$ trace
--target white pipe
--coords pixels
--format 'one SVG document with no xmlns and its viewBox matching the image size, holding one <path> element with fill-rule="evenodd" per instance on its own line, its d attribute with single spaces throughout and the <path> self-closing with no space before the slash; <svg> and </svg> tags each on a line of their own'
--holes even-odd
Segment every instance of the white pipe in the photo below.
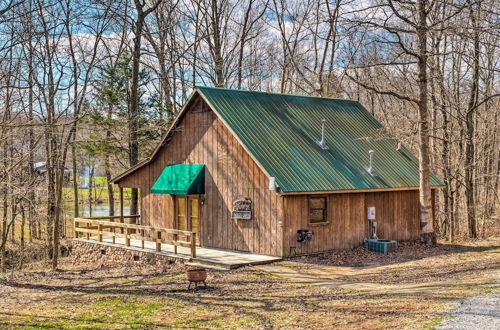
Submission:
<svg viewBox="0 0 500 330">
<path fill-rule="evenodd" d="M 373 160 L 373 158 L 374 150 L 369 150 L 369 159 L 370 157 L 369 164 L 369 168 L 367 170 L 372 176 L 375 175 Z"/>
<path fill-rule="evenodd" d="M 321 139 L 318 143 L 321 148 L 324 149 L 328 149 L 328 147 L 325 138 L 325 127 L 326 119 L 322 119 L 321 122 L 322 127 L 321 130 Z"/>
</svg>

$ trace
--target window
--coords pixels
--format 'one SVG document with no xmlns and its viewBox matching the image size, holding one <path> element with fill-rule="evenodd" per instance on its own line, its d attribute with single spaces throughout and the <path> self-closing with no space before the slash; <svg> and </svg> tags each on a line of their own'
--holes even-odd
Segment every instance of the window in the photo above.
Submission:
<svg viewBox="0 0 500 330">
<path fill-rule="evenodd" d="M 326 223 L 328 222 L 327 209 L 327 197 L 322 196 L 318 197 L 309 197 L 309 223 L 313 224 Z"/>
</svg>

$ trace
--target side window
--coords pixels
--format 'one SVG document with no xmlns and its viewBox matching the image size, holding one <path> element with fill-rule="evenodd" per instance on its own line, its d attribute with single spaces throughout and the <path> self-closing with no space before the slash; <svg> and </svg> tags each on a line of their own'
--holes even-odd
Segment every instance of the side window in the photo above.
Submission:
<svg viewBox="0 0 500 330">
<path fill-rule="evenodd" d="M 309 199 L 309 223 L 313 224 L 322 223 L 328 223 L 327 206 L 327 196 L 310 196 Z"/>
</svg>

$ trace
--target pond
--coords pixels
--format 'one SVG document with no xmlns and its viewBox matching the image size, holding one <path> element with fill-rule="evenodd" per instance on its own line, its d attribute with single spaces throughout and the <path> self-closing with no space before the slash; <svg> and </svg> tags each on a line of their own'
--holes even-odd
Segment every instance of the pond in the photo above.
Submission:
<svg viewBox="0 0 500 330">
<path fill-rule="evenodd" d="M 109 205 L 100 204 L 98 205 L 92 205 L 92 217 L 101 216 L 109 216 Z M 65 217 L 70 218 L 74 218 L 74 205 L 71 203 L 66 203 L 64 209 Z M 87 205 L 83 205 L 79 207 L 79 217 L 90 217 L 90 207 Z M 126 215 L 130 214 L 130 206 L 126 205 L 124 207 L 124 214 Z M 114 211 L 114 215 L 119 215 L 119 206 L 115 206 Z"/>
</svg>

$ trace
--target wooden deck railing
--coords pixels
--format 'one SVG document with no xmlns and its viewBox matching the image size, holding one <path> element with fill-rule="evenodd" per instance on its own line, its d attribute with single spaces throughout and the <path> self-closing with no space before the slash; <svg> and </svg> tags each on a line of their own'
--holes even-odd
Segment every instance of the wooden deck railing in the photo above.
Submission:
<svg viewBox="0 0 500 330">
<path fill-rule="evenodd" d="M 130 247 L 130 238 L 141 240 L 141 245 L 144 250 L 144 241 L 156 242 L 156 251 L 161 251 L 161 243 L 170 244 L 174 246 L 174 253 L 177 254 L 177 247 L 180 246 L 190 248 L 191 258 L 196 258 L 196 233 L 191 231 L 187 231 L 127 223 L 112 221 L 109 220 L 134 219 L 138 219 L 139 215 L 119 217 L 119 216 L 96 217 L 90 218 L 75 218 L 74 223 L 75 237 L 79 239 L 79 233 L 85 234 L 88 240 L 92 236 L 96 236 L 99 242 L 103 242 L 103 236 L 111 236 L 114 244 L 115 242 L 115 237 L 125 237 L 125 246 Z M 165 234 L 171 234 L 174 239 L 168 239 L 162 236 Z M 187 240 L 179 240 L 179 237 L 185 237 Z M 151 236 L 146 235 L 148 232 Z"/>
</svg>

